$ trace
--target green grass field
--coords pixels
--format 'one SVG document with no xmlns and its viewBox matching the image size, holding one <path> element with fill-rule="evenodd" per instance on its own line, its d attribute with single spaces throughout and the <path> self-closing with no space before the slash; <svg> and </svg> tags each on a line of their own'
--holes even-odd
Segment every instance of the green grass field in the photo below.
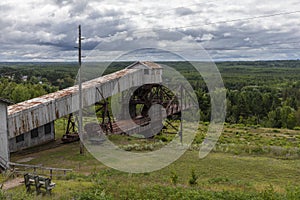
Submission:
<svg viewBox="0 0 300 200">
<path fill-rule="evenodd" d="M 178 160 L 169 166 L 156 172 L 140 174 L 130 174 L 117 171 L 109 168 L 103 165 L 91 157 L 88 153 L 85 156 L 79 155 L 78 143 L 74 143 L 53 149 L 27 155 L 26 157 L 35 158 L 27 163 L 36 164 L 42 163 L 44 166 L 63 167 L 73 168 L 74 172 L 70 173 L 62 179 L 53 178 L 57 185 L 51 198 L 56 199 L 71 199 L 75 194 L 86 191 L 93 191 L 97 186 L 100 193 L 104 192 L 108 195 L 116 199 L 122 198 L 124 199 L 131 198 L 138 199 L 143 198 L 144 192 L 149 193 L 153 192 L 153 194 L 147 194 L 144 198 L 156 196 L 161 199 L 168 196 L 159 194 L 163 188 L 176 192 L 182 191 L 183 196 L 187 193 L 194 191 L 204 193 L 208 196 L 217 192 L 228 192 L 232 195 L 240 195 L 256 194 L 258 196 L 267 191 L 272 190 L 280 195 L 285 196 L 288 188 L 292 188 L 292 191 L 299 192 L 299 181 L 300 175 L 299 171 L 300 165 L 300 160 L 284 160 L 266 157 L 248 156 L 238 156 L 230 154 L 218 153 L 212 153 L 204 159 L 199 159 L 197 150 L 188 151 Z M 26 187 L 22 186 L 7 192 L 9 194 L 24 193 Z M 192 185 L 188 183 L 192 177 L 192 171 L 194 171 L 197 177 L 196 184 Z"/>
<path fill-rule="evenodd" d="M 167 167 L 155 172 L 138 174 L 125 173 L 106 167 L 94 158 L 86 151 L 85 155 L 79 155 L 79 142 L 61 145 L 57 147 L 36 152 L 32 149 L 26 153 L 12 155 L 12 161 L 27 160 L 26 164 L 31 164 L 62 168 L 71 168 L 74 172 L 68 173 L 66 177 L 54 177 L 53 181 L 57 184 L 51 196 L 38 196 L 34 194 L 26 194 L 24 185 L 4 192 L 2 195 L 4 199 L 8 197 L 12 199 L 64 199 L 300 199 L 300 186 L 299 182 L 300 176 L 299 142 L 298 138 L 299 132 L 293 130 L 277 129 L 270 129 L 255 127 L 247 127 L 240 125 L 226 125 L 217 147 L 205 159 L 199 159 L 197 148 L 202 139 L 207 126 L 202 123 L 198 134 L 191 148 L 179 159 Z M 136 144 L 141 146 L 159 141 L 162 137 L 166 137 L 165 144 L 171 136 L 164 134 L 156 138 L 148 141 L 119 136 L 110 137 L 111 140 L 120 145 Z M 63 130 L 57 131 L 58 137 L 62 134 Z M 63 123 L 59 121 L 57 125 L 59 129 Z M 141 152 L 144 148 L 139 148 Z"/>
</svg>

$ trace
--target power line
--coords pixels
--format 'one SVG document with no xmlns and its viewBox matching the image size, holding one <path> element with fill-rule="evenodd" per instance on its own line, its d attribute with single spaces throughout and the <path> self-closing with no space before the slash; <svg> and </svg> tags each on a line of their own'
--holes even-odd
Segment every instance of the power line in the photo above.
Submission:
<svg viewBox="0 0 300 200">
<path fill-rule="evenodd" d="M 162 13 L 178 9 L 179 8 L 183 8 L 198 5 L 200 5 L 212 3 L 218 2 L 221 0 L 215 0 L 217 1 L 212 1 L 197 3 L 190 4 L 183 6 L 176 7 L 168 9 L 166 9 L 162 12 L 158 13 L 161 15 Z M 137 15 L 142 15 L 144 17 L 148 16 L 152 16 L 157 15 L 157 12 L 152 12 L 145 14 L 141 12 L 140 12 L 135 15 L 131 15 L 130 17 L 126 17 L 117 19 L 119 21 L 128 20 L 133 18 Z M 57 34 L 55 35 L 66 34 L 71 32 L 75 32 L 78 30 L 76 29 L 75 28 L 68 31 L 62 31 L 54 34 Z M 103 23 L 97 23 L 97 25 L 107 25 L 107 22 Z M 105 36 L 98 36 L 101 37 L 108 37 L 111 35 L 107 35 Z M 108 22 L 112 22 L 116 20 L 112 20 Z M 8 44 L 15 44 L 13 43 L 5 43 Z M 74 40 L 76 40 L 76 37 L 74 37 Z"/>
<path fill-rule="evenodd" d="M 248 50 L 246 51 L 257 49 L 264 49 L 266 45 L 267 46 L 277 45 L 292 44 L 300 44 L 300 41 L 293 41 L 289 42 L 277 42 L 267 43 L 250 46 L 229 47 L 227 47 L 221 48 L 223 47 L 218 48 L 202 47 L 204 49 L 200 49 L 200 47 L 199 45 L 199 49 L 186 49 L 184 50 L 179 48 L 183 48 L 183 46 L 172 46 L 170 47 L 174 49 L 173 50 L 169 48 L 170 52 L 186 52 L 195 50 L 200 51 L 232 51 L 239 50 L 243 51 Z M 273 48 L 268 48 L 264 50 L 287 50 L 300 49 L 300 47 L 298 48 L 294 47 L 276 47 L 278 48 L 272 47 Z M 157 50 L 160 52 L 150 52 L 153 54 L 158 53 L 162 53 L 164 47 L 157 47 Z M 112 56 L 115 54 L 105 54 L 101 53 L 101 55 L 97 55 L 97 57 Z M 101 51 L 104 52 L 109 52 L 107 51 Z M 178 48 L 178 49 L 175 48 L 179 47 Z M 122 53 L 122 51 L 119 52 Z M 160 50 L 161 48 L 161 52 Z"/>
<path fill-rule="evenodd" d="M 204 23 L 191 25 L 174 27 L 170 28 L 157 28 L 153 30 L 163 30 L 179 29 L 195 27 L 201 26 L 205 26 L 209 25 L 226 23 L 242 21 L 247 21 L 265 18 L 269 18 L 271 17 L 285 15 L 289 15 L 293 14 L 300 13 L 300 10 L 296 10 L 298 11 L 283 12 L 265 15 L 254 16 L 254 17 L 241 18 L 229 20 L 225 20 L 213 22 Z M 143 28 L 139 29 L 129 29 L 127 30 L 128 32 L 133 31 L 131 32 L 137 31 L 134 33 L 141 33 L 146 32 L 154 29 L 152 28 Z M 188 6 L 198 5 L 211 3 L 218 2 L 216 1 L 209 1 L 211 2 L 196 3 L 185 6 L 182 6 L 169 9 L 165 10 L 166 11 L 174 10 L 174 9 L 187 7 Z M 115 36 L 110 34 L 109 35 L 105 35 L 99 36 L 97 37 L 106 38 L 111 38 Z M 75 30 L 72 29 L 67 32 L 60 32 L 56 34 L 65 34 Z M 154 12 L 143 15 L 145 16 L 150 16 L 156 13 Z M 126 18 L 121 18 L 121 20 L 129 19 L 132 17 L 128 17 Z M 274 45 L 272 44 L 266 44 L 269 45 Z"/>
<path fill-rule="evenodd" d="M 296 11 L 286 12 L 284 12 L 272 14 L 266 15 L 262 15 L 253 17 L 241 18 L 229 20 L 220 21 L 207 23 L 194 25 L 183 26 L 179 27 L 175 27 L 175 29 L 180 29 L 184 28 L 195 27 L 203 25 L 205 26 L 210 25 L 225 23 L 235 22 L 240 21 L 248 21 L 258 19 L 274 17 L 274 16 L 289 15 L 293 14 L 300 13 L 300 10 Z"/>
<path fill-rule="evenodd" d="M 162 30 L 181 29 L 195 27 L 201 26 L 205 26 L 209 25 L 226 23 L 242 21 L 248 21 L 260 19 L 273 17 L 278 16 L 296 14 L 300 13 L 300 10 L 295 10 L 297 11 L 281 12 L 272 14 L 255 16 L 253 17 L 248 17 L 235 19 L 218 21 L 191 25 L 174 27 L 170 28 L 157 28 L 153 30 Z M 243 50 L 249 50 L 250 48 L 255 49 L 259 49 L 263 48 L 260 44 L 258 48 L 258 46 L 250 47 L 245 47 L 243 48 L 239 47 L 239 49 L 235 48 L 209 48 L 205 49 L 208 51 L 218 50 L 220 51 Z M 132 31 L 136 31 L 136 33 L 139 33 L 146 32 L 153 29 L 151 28 L 142 28 L 140 29 L 130 29 L 126 30 L 129 32 Z M 115 36 L 108 35 L 104 35 L 106 36 L 99 36 L 97 37 L 107 38 L 111 38 Z M 268 44 L 263 44 L 266 45 L 284 44 L 288 44 L 286 43 L 272 43 Z M 63 31 L 65 32 L 58 33 L 60 34 L 64 34 L 67 32 Z M 181 7 L 175 7 L 177 8 L 168 9 L 171 10 Z M 70 30 L 66 33 L 73 31 L 74 30 Z M 293 49 L 291 48 L 285 48 L 286 49 Z M 205 2 L 208 3 L 212 3 L 210 2 Z M 297 43 L 295 42 L 290 42 L 293 43 Z M 197 4 L 193 4 L 191 5 L 195 5 Z M 280 49 L 284 49 L 284 48 L 280 48 Z"/>
<path fill-rule="evenodd" d="M 132 29 L 128 29 L 127 32 L 129 32 L 131 31 L 135 33 L 142 33 L 146 32 L 150 30 L 166 30 L 179 29 L 190 28 L 195 27 L 212 25 L 217 24 L 221 24 L 233 22 L 243 21 L 247 21 L 259 19 L 268 18 L 278 16 L 295 14 L 300 13 L 300 10 L 296 10 L 296 11 L 283 12 L 265 15 L 261 15 L 252 17 L 240 18 L 228 20 L 225 20 L 213 22 L 204 23 L 191 25 L 174 27 L 168 28 L 150 28 Z M 99 36 L 97 37 L 106 38 L 110 38 L 114 36 L 115 35 L 108 34 L 110 35 L 105 35 Z"/>
<path fill-rule="evenodd" d="M 191 7 L 191 6 L 207 4 L 218 2 L 221 0 L 215 0 L 217 1 L 212 1 L 197 3 L 189 4 L 184 6 L 180 6 L 168 9 L 164 9 L 163 11 L 159 13 L 155 12 L 146 13 L 146 14 L 142 12 L 140 12 L 134 15 L 130 15 L 130 17 L 126 17 L 117 19 L 117 21 L 129 20 L 134 18 L 139 15 L 142 15 L 144 17 L 158 15 L 162 15 L 164 13 L 181 8 Z M 109 20 L 111 21 L 107 21 L 104 23 L 99 23 L 96 25 L 107 25 L 107 22 L 113 22 L 116 20 Z"/>
<path fill-rule="evenodd" d="M 241 18 L 229 20 L 225 20 L 213 22 L 204 23 L 191 25 L 174 27 L 168 28 L 149 28 L 131 29 L 125 30 L 128 32 L 133 31 L 131 32 L 137 31 L 134 33 L 142 33 L 146 32 L 150 30 L 166 30 L 179 29 L 190 28 L 195 27 L 212 25 L 217 24 L 221 24 L 233 22 L 243 21 L 247 21 L 265 18 L 267 18 L 284 15 L 288 15 L 300 13 L 300 9 L 295 11 L 283 12 L 265 15 L 261 15 L 252 17 Z M 207 2 L 195 3 L 183 6 L 181 6 L 164 10 L 164 12 L 166 12 L 180 8 L 183 8 L 196 5 L 199 5 L 212 3 L 219 2 L 219 0 L 215 1 L 211 1 Z M 137 15 L 141 14 L 144 16 L 153 16 L 154 14 L 158 15 L 157 14 L 156 12 L 152 12 L 145 14 L 141 12 Z M 103 38 L 111 38 L 115 36 L 115 35 L 108 34 L 108 35 L 97 36 Z M 126 20 L 130 19 L 134 17 L 134 15 L 130 16 L 132 17 L 127 17 L 119 19 L 117 20 Z M 70 30 L 67 32 L 61 32 L 55 34 L 65 34 L 76 30 Z M 106 25 L 106 23 L 99 23 L 96 25 Z M 119 33 L 121 32 L 117 32 L 116 34 Z M 162 11 L 160 14 L 163 13 Z"/>
</svg>

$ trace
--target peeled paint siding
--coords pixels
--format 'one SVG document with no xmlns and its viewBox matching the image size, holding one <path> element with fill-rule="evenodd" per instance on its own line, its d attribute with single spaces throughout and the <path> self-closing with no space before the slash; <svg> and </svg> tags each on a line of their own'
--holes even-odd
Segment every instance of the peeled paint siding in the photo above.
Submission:
<svg viewBox="0 0 300 200">
<path fill-rule="evenodd" d="M 69 88 L 37 98 L 16 104 L 8 107 L 8 116 L 9 138 L 13 138 L 23 133 L 26 133 L 35 128 L 37 128 L 62 117 L 79 110 L 78 86 L 74 86 Z M 112 74 L 111 74 L 82 83 L 83 95 L 83 105 L 84 107 L 92 105 L 101 100 L 102 98 L 96 88 L 100 90 L 105 99 L 106 98 L 115 94 L 137 86 L 150 83 L 161 83 L 161 75 L 162 69 L 151 69 L 149 75 L 145 75 L 143 69 L 125 69 Z"/>
<path fill-rule="evenodd" d="M 54 122 L 51 122 L 51 133 L 47 134 L 45 134 L 44 126 L 42 126 L 38 127 L 38 137 L 32 138 L 31 137 L 31 133 L 30 131 L 22 134 L 24 134 L 24 141 L 19 142 L 17 143 L 15 137 L 9 139 L 9 148 L 10 152 L 15 152 L 24 149 L 44 143 L 55 139 L 55 135 Z"/>
<path fill-rule="evenodd" d="M 7 116 L 7 105 L 1 102 L 0 103 L 0 140 L 0 165 L 4 167 L 6 167 L 7 163 L 9 160 L 9 149 L 6 147 L 8 147 L 7 124 L 7 120 L 6 122 Z"/>
</svg>

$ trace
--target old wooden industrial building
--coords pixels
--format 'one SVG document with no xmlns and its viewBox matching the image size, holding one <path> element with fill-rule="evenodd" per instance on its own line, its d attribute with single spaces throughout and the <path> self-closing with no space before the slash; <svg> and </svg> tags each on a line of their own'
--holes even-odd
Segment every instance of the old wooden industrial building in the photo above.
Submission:
<svg viewBox="0 0 300 200">
<path fill-rule="evenodd" d="M 72 87 L 36 98 L 25 101 L 17 104 L 11 105 L 6 100 L 0 100 L 0 111 L 1 115 L 0 128 L 0 164 L 5 167 L 9 161 L 9 156 L 10 152 L 13 152 L 44 143 L 55 139 L 55 134 L 54 121 L 69 114 L 73 113 L 79 110 L 79 104 L 78 85 Z M 161 83 L 162 79 L 162 67 L 157 64 L 149 62 L 137 62 L 124 69 L 111 74 L 82 83 L 83 103 L 84 107 L 92 105 L 104 98 L 129 89 L 133 87 L 140 86 L 144 84 Z M 102 94 L 97 93 L 97 89 L 101 90 Z"/>
</svg>

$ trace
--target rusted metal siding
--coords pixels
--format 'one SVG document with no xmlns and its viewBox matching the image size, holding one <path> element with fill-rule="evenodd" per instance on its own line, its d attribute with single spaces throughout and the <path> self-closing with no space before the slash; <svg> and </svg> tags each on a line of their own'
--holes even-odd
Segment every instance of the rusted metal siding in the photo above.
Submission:
<svg viewBox="0 0 300 200">
<path fill-rule="evenodd" d="M 44 125 L 69 114 L 79 110 L 78 86 L 74 86 L 54 93 L 49 94 L 23 102 L 8 107 L 8 116 L 9 138 L 13 138 L 23 133 L 28 132 L 33 129 Z M 105 98 L 126 90 L 132 87 L 139 86 L 150 83 L 161 83 L 161 73 L 158 74 L 155 72 L 145 75 L 144 70 L 133 68 L 131 69 L 126 69 L 98 78 L 82 83 L 83 95 L 83 106 L 89 106 L 102 99 L 101 95 L 97 92 L 98 87 Z M 155 70 L 162 70 L 156 68 Z"/>
<path fill-rule="evenodd" d="M 47 134 L 45 134 L 45 127 L 43 126 L 41 126 L 37 128 L 38 136 L 34 138 L 31 137 L 31 131 L 24 133 L 24 141 L 17 142 L 15 137 L 9 139 L 9 148 L 10 152 L 14 152 L 34 146 L 42 144 L 50 141 L 55 139 L 55 135 L 54 122 L 50 122 L 51 130 L 51 132 Z"/>
</svg>

